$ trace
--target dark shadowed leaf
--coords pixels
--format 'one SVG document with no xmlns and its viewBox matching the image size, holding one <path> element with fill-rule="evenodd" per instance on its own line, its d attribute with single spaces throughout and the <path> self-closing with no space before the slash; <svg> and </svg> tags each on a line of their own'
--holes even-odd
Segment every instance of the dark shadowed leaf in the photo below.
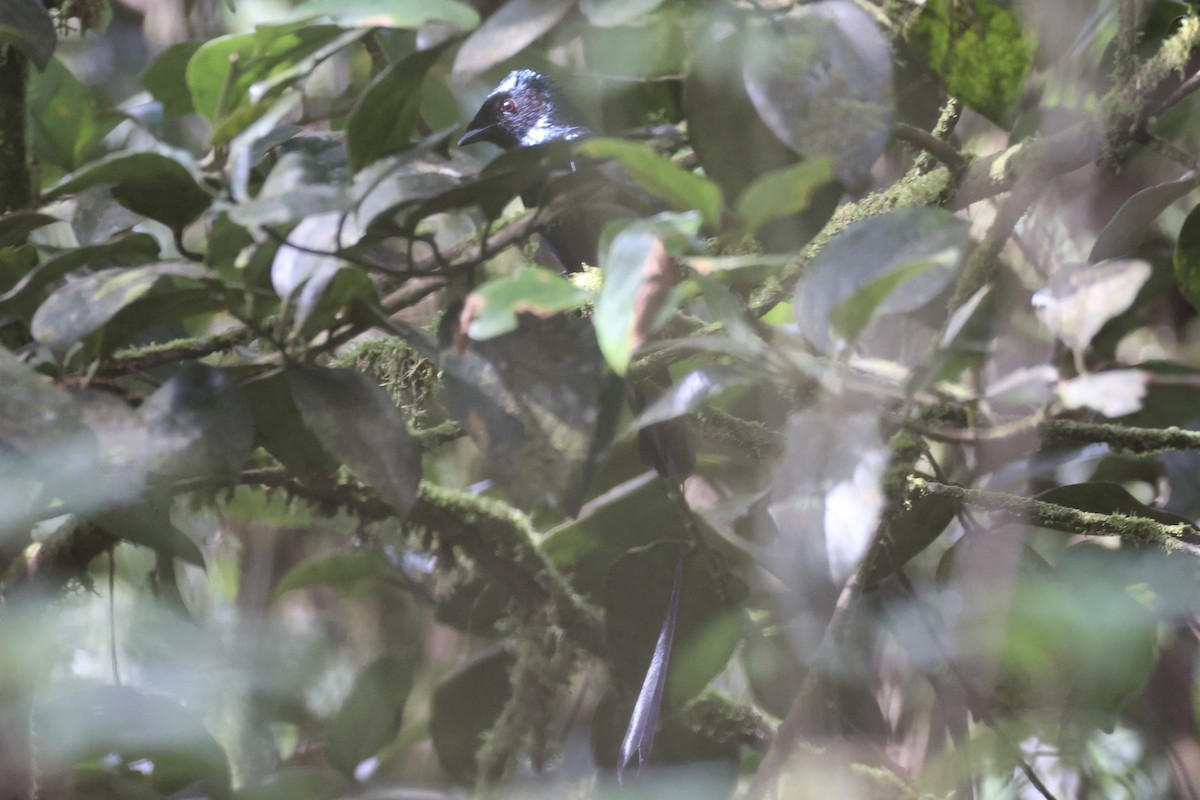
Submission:
<svg viewBox="0 0 1200 800">
<path fill-rule="evenodd" d="M 31 332 L 35 339 L 59 354 L 65 353 L 74 345 L 98 330 L 129 306 L 153 293 L 167 295 L 178 286 L 194 285 L 208 277 L 207 271 L 200 266 L 181 262 L 165 262 L 138 267 L 106 269 L 68 282 L 44 301 L 33 316 Z"/>
<path fill-rule="evenodd" d="M 68 194 L 77 194 L 94 186 L 108 184 L 113 197 L 132 211 L 160 222 L 178 231 L 194 220 L 210 205 L 212 198 L 199 184 L 194 164 L 186 153 L 161 146 L 157 151 L 116 153 L 93 162 L 65 178 L 48 192 L 48 198 L 53 199 Z"/>
<path fill-rule="evenodd" d="M 305 423 L 332 455 L 340 460 L 403 517 L 407 514 L 415 501 L 421 474 L 420 451 L 407 430 L 404 417 L 386 392 L 367 376 L 352 369 L 301 368 L 289 371 L 293 399 Z"/>
<path fill-rule="evenodd" d="M 577 510 L 597 460 L 613 436 L 623 393 L 622 382 L 606 370 L 589 319 L 559 315 L 544 319 L 523 315 L 517 330 L 480 342 L 470 342 L 466 350 L 459 351 L 454 342 L 469 341 L 458 327 L 460 320 L 456 311 L 450 311 L 444 321 L 440 338 L 443 349 L 439 361 L 445 374 L 445 404 L 486 457 L 494 477 L 509 491 L 511 500 L 524 508 L 547 502 L 570 515 Z"/>
<path fill-rule="evenodd" d="M 201 567 L 205 565 L 204 557 L 198 545 L 169 520 L 169 502 L 164 497 L 152 497 L 137 505 L 127 505 L 109 509 L 91 515 L 90 519 L 112 536 L 158 551 L 164 552 L 170 556 Z"/>
<path fill-rule="evenodd" d="M 1189 171 L 1178 179 L 1149 187 L 1138 192 L 1125 201 L 1101 232 L 1090 252 L 1088 260 L 1094 262 L 1130 256 L 1145 238 L 1158 216 L 1172 204 L 1200 186 L 1200 182 L 1194 171 Z"/>
<path fill-rule="evenodd" d="M 405 659 L 392 655 L 385 655 L 368 665 L 360 672 L 350 693 L 327 728 L 325 752 L 331 763 L 349 777 L 353 777 L 355 769 L 362 761 L 373 756 L 393 739 L 399 731 L 407 698 L 412 688 L 415 665 L 413 658 Z"/>
<path fill-rule="evenodd" d="M 1175 276 L 1181 293 L 1193 307 L 1200 309 L 1200 205 L 1190 211 L 1180 231 L 1174 253 L 1174 262 Z"/>
<path fill-rule="evenodd" d="M 492 649 L 459 669 L 438 685 L 432 694 L 429 727 L 429 732 L 440 763 L 457 782 L 470 783 L 477 773 L 477 756 L 486 735 L 494 726 L 511 694 L 509 672 L 513 663 L 513 657 L 502 650 Z"/>
<path fill-rule="evenodd" d="M 601 254 L 601 265 L 604 270 L 604 282 L 596 302 L 592 319 L 601 351 L 614 371 L 623 375 L 627 370 L 634 352 L 661 320 L 664 308 L 669 307 L 674 278 L 671 257 L 699 248 L 694 239 L 700 224 L 699 215 L 693 212 L 686 214 L 661 214 L 653 218 L 632 222 L 619 230 Z"/>
<path fill-rule="evenodd" d="M 605 627 L 608 641 L 622 642 L 622 648 L 609 654 L 614 679 L 633 697 L 637 696 L 645 680 L 669 606 L 680 542 L 661 542 L 630 551 L 615 562 L 607 574 L 604 592 Z M 692 551 L 685 558 L 678 615 L 675 624 L 673 654 L 662 699 L 664 711 L 677 708 L 700 692 L 725 666 L 740 638 L 741 618 L 698 553 Z"/>
<path fill-rule="evenodd" d="M 301 563 L 286 574 L 274 587 L 273 596 L 277 598 L 292 590 L 323 586 L 334 589 L 340 596 L 347 597 L 368 593 L 376 589 L 386 579 L 387 567 L 379 556 L 365 553 L 340 553 L 332 555 L 319 556 Z"/>
<path fill-rule="evenodd" d="M 24 243 L 31 232 L 59 221 L 58 218 L 37 212 L 23 210 L 7 214 L 0 218 L 0 247 L 6 247 Z"/>
<path fill-rule="evenodd" d="M 43 72 L 32 77 L 29 86 L 29 119 L 34 132 L 34 147 L 38 157 L 69 171 L 78 168 L 87 158 L 99 142 L 115 125 L 121 119 L 119 114 L 97 115 L 91 92 L 73 75 L 61 61 L 53 58 Z"/>
<path fill-rule="evenodd" d="M 717 225 L 720 219 L 723 201 L 720 188 L 706 178 L 683 169 L 644 145 L 617 139 L 588 139 L 575 146 L 578 152 L 595 159 L 612 159 L 622 164 L 647 191 L 663 200 L 679 211 L 698 210 L 706 224 Z"/>
<path fill-rule="evenodd" d="M 588 294 L 568 280 L 546 269 L 534 267 L 522 267 L 516 274 L 492 280 L 475 289 L 468 298 L 466 307 L 471 320 L 466 333 L 473 339 L 480 341 L 517 330 L 519 314 L 529 314 L 540 317 L 548 317 L 558 312 L 581 307 L 588 299 Z"/>
<path fill-rule="evenodd" d="M 1088 482 L 1057 487 L 1037 495 L 1035 499 L 1084 511 L 1102 514 L 1120 514 L 1148 518 L 1166 525 L 1192 525 L 1191 521 L 1181 516 L 1150 507 L 1138 501 L 1120 484 L 1105 482 Z"/>
<path fill-rule="evenodd" d="M 359 25 L 371 27 L 390 27 L 404 29 L 416 29 L 429 22 L 445 22 L 464 30 L 469 30 L 479 24 L 479 14 L 468 5 L 454 0 L 360 0 L 349 4 L 342 0 L 311 0 L 297 6 L 292 13 L 298 19 L 320 15 L 330 17 L 341 25 Z"/>
<path fill-rule="evenodd" d="M 322 445 L 304 421 L 293 400 L 287 374 L 282 371 L 246 382 L 244 387 L 248 403 L 254 418 L 256 443 L 277 459 L 293 473 L 303 476 L 315 475 L 328 476 L 338 468 L 338 462 Z"/>
<path fill-rule="evenodd" d="M 767 222 L 801 212 L 808 208 L 816 189 L 833 179 L 832 163 L 827 157 L 807 161 L 762 175 L 747 187 L 738 199 L 736 212 L 751 233 L 755 232 Z"/>
<path fill-rule="evenodd" d="M 189 41 L 174 44 L 164 50 L 144 72 L 141 79 L 142 84 L 156 100 L 162 103 L 164 116 L 169 118 L 194 113 L 196 109 L 185 79 L 187 66 L 192 57 L 201 46 L 200 42 Z"/>
<path fill-rule="evenodd" d="M 253 420 L 241 389 L 225 371 L 192 361 L 184 365 L 143 403 L 138 412 L 147 429 L 153 470 L 156 475 L 174 479 L 198 478 L 227 481 L 236 477 L 251 453 L 254 441 Z"/>
<path fill-rule="evenodd" d="M 823 248 L 801 277 L 795 293 L 795 315 L 803 333 L 823 351 L 833 347 L 834 337 L 852 341 L 875 316 L 910 312 L 929 302 L 948 286 L 958 272 L 970 240 L 967 224 L 941 209 L 908 207 L 852 224 Z"/>
<path fill-rule="evenodd" d="M 510 0 L 504 4 L 470 35 L 459 50 L 452 71 L 455 78 L 470 78 L 511 57 L 551 29 L 575 4 L 577 0 Z"/>
<path fill-rule="evenodd" d="M 908 39 L 924 56 L 929 66 L 943 81 L 948 92 L 968 106 L 1002 125 L 1008 125 L 1015 115 L 1034 56 L 1035 43 L 1023 33 L 1017 10 L 998 0 L 929 0 L 906 31 Z"/>
<path fill-rule="evenodd" d="M 781 22 L 763 26 L 748 51 L 744 67 L 745 88 L 759 115 L 779 140 L 806 158 L 832 158 L 836 176 L 849 187 L 861 184 L 889 141 L 893 122 L 892 67 L 888 42 L 870 15 L 849 0 L 828 0 L 798 6 Z"/>
<path fill-rule="evenodd" d="M 0 0 L 0 46 L 13 46 L 32 62 L 40 70 L 44 70 L 49 62 L 57 44 L 57 32 L 50 16 L 43 4 L 35 0 Z"/>
<path fill-rule="evenodd" d="M 442 52 L 442 47 L 418 52 L 388 67 L 375 77 L 360 96 L 347 120 L 346 126 L 350 168 L 356 171 L 378 158 L 398 151 L 408 146 L 420 121 L 422 88 L 426 74 Z"/>
</svg>

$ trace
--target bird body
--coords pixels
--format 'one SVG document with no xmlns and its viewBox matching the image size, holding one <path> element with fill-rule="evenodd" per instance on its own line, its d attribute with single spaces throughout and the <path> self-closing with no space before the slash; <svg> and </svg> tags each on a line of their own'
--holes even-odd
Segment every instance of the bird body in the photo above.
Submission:
<svg viewBox="0 0 1200 800">
<path fill-rule="evenodd" d="M 484 100 L 459 141 L 460 146 L 489 141 L 505 150 L 534 146 L 553 141 L 574 140 L 593 133 L 582 112 L 555 82 L 534 70 L 523 69 L 510 72 Z M 579 178 L 578 185 L 569 186 L 553 203 L 562 208 L 541 232 L 542 238 L 566 272 L 575 272 L 585 264 L 597 265 L 599 244 L 604 228 L 616 219 L 633 219 L 653 213 L 648 195 L 627 178 L 605 170 L 606 165 L 582 165 L 572 162 L 570 179 Z M 695 455 L 686 433 L 676 421 L 647 426 L 639 431 L 639 448 L 642 460 L 671 481 L 680 481 L 694 470 Z M 664 374 L 659 380 L 640 383 L 632 392 L 635 413 L 669 383 L 669 376 Z M 545 188 L 538 186 L 521 195 L 527 206 L 539 205 Z"/>
</svg>

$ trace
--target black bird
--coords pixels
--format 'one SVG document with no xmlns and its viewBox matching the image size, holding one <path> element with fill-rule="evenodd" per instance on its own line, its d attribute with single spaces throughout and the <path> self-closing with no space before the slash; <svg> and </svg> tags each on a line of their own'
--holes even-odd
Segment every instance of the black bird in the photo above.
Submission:
<svg viewBox="0 0 1200 800">
<path fill-rule="evenodd" d="M 580 109 L 554 81 L 536 71 L 526 69 L 511 71 L 489 94 L 459 140 L 460 146 L 487 141 L 506 150 L 584 137 L 593 133 Z M 554 202 L 564 206 L 541 231 L 542 239 L 567 272 L 575 272 L 585 264 L 597 265 L 599 240 L 609 221 L 647 216 L 663 209 L 621 171 L 577 161 L 571 163 L 571 171 L 583 173 L 573 190 Z M 695 470 L 695 455 L 688 436 L 677 420 L 649 426 L 639 431 L 639 450 L 643 461 L 667 479 L 677 483 Z M 632 403 L 636 414 L 670 381 L 666 374 L 634 384 Z M 543 186 L 521 194 L 528 207 L 542 202 Z"/>
</svg>

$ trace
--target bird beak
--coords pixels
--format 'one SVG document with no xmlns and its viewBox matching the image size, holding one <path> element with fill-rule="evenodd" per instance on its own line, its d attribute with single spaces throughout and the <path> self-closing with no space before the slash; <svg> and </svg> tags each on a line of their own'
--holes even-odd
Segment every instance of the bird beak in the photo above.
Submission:
<svg viewBox="0 0 1200 800">
<path fill-rule="evenodd" d="M 476 128 L 473 123 L 465 132 L 458 142 L 459 147 L 485 141 L 491 141 L 492 134 L 494 133 L 495 125 L 483 125 Z"/>
</svg>

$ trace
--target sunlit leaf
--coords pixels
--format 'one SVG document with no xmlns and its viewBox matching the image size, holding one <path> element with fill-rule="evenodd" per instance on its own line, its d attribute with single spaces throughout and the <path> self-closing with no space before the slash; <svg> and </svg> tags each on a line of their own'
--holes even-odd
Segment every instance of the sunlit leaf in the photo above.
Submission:
<svg viewBox="0 0 1200 800">
<path fill-rule="evenodd" d="M 756 378 L 751 370 L 735 366 L 715 366 L 690 371 L 641 412 L 633 422 L 634 427 L 640 428 L 682 416 L 703 406 L 710 401 L 735 388 L 747 385 Z"/>
<path fill-rule="evenodd" d="M 698 210 L 706 224 L 715 225 L 719 222 L 722 208 L 722 193 L 717 186 L 705 178 L 685 170 L 646 147 L 632 142 L 615 139 L 588 139 L 575 146 L 578 152 L 595 159 L 612 159 L 620 162 L 647 191 L 667 202 L 678 211 Z"/>
<path fill-rule="evenodd" d="M 293 8 L 292 15 L 297 19 L 304 19 L 319 15 L 331 17 L 341 25 L 359 25 L 369 27 L 388 27 L 404 29 L 415 29 L 431 22 L 444 22 L 464 30 L 472 29 L 479 24 L 478 12 L 466 4 L 452 0 L 361 0 L 348 4 L 342 0 L 309 0 Z"/>
<path fill-rule="evenodd" d="M 1052 276 L 1047 285 L 1033 296 L 1032 301 L 1037 316 L 1051 332 L 1077 353 L 1082 353 L 1107 322 L 1130 308 L 1142 287 L 1150 277 L 1152 270 L 1146 261 L 1131 259 L 1123 259 L 1094 264 L 1063 265 Z"/>
<path fill-rule="evenodd" d="M 1024 34 L 1016 9 L 996 0 L 929 0 L 906 30 L 907 37 L 924 56 L 929 66 L 943 81 L 949 94 L 961 100 L 964 104 L 1003 125 L 1009 123 L 1015 115 L 1034 56 L 1034 42 Z"/>
<path fill-rule="evenodd" d="M 636 21 L 653 11 L 663 4 L 663 0 L 580 0 L 580 9 L 592 24 L 601 27 L 608 27 L 628 24 Z"/>
<path fill-rule="evenodd" d="M 792 215 L 808 208 L 816 189 L 832 179 L 831 161 L 826 158 L 814 159 L 763 175 L 749 185 L 737 200 L 737 213 L 752 234 L 769 221 Z"/>
<path fill-rule="evenodd" d="M 548 270 L 534 267 L 523 267 L 516 274 L 492 280 L 475 289 L 468 298 L 467 305 L 470 322 L 467 332 L 472 339 L 483 340 L 518 329 L 518 314 L 530 314 L 544 318 L 558 312 L 580 307 L 588 300 L 588 294 L 564 278 Z"/>
</svg>

